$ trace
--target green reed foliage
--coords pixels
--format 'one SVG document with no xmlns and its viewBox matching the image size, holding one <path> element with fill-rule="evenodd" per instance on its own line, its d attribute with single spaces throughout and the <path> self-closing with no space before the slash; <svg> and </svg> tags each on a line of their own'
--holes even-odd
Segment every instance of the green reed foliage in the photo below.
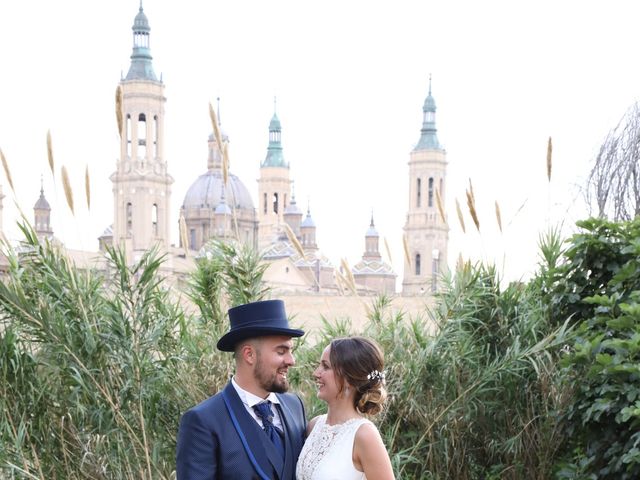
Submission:
<svg viewBox="0 0 640 480">
<path fill-rule="evenodd" d="M 9 277 L 0 287 L 0 478 L 23 478 L 109 479 L 116 478 L 171 478 L 175 468 L 175 438 L 180 415 L 186 409 L 209 395 L 228 380 L 231 370 L 231 356 L 215 351 L 216 339 L 227 329 L 221 313 L 230 305 L 260 299 L 266 292 L 261 278 L 264 271 L 258 255 L 246 248 L 220 244 L 215 245 L 199 263 L 191 281 L 189 295 L 200 308 L 201 315 L 188 318 L 164 285 L 160 267 L 163 259 L 154 251 L 149 252 L 131 267 L 121 250 L 108 249 L 103 273 L 79 269 L 51 242 L 40 243 L 30 227 L 21 225 L 25 240 L 16 251 L 7 251 L 10 267 Z"/>
<path fill-rule="evenodd" d="M 187 316 L 162 282 L 161 259 L 152 251 L 131 267 L 120 251 L 108 251 L 106 273 L 79 270 L 53 245 L 39 242 L 31 230 L 23 226 L 25 241 L 21 248 L 9 254 L 11 275 L 0 287 L 0 474 L 12 478 L 171 478 L 174 473 L 175 438 L 181 413 L 220 389 L 233 373 L 232 355 L 216 351 L 216 341 L 228 328 L 225 312 L 229 306 L 265 298 L 268 293 L 261 278 L 266 267 L 250 248 L 213 242 L 198 261 L 185 292 L 196 310 Z M 383 296 L 374 300 L 364 334 L 376 339 L 385 350 L 389 403 L 378 422 L 399 479 L 548 479 L 568 434 L 557 414 L 566 411 L 574 387 L 563 382 L 558 350 L 572 340 L 564 318 L 556 316 L 558 305 L 548 301 L 559 277 L 561 245 L 554 233 L 541 242 L 541 274 L 531 282 L 502 285 L 494 268 L 466 264 L 454 273 L 432 307 L 414 319 L 392 309 L 392 299 Z M 324 411 L 325 406 L 317 399 L 311 374 L 324 347 L 332 338 L 353 333 L 348 318 L 329 323 L 326 319 L 316 337 L 296 342 L 297 367 L 289 375 L 294 390 L 302 393 L 310 417 Z"/>
<path fill-rule="evenodd" d="M 392 299 L 385 296 L 376 298 L 371 306 L 368 326 L 364 333 L 378 341 L 385 350 L 389 402 L 385 413 L 377 419 L 398 479 L 549 479 L 564 437 L 557 423 L 556 411 L 564 408 L 568 394 L 559 381 L 558 355 L 571 333 L 564 324 L 559 326 L 550 321 L 539 278 L 529 284 L 514 283 L 502 288 L 496 271 L 491 267 L 466 264 L 446 281 L 446 286 L 432 309 L 426 309 L 423 317 L 409 318 L 403 312 L 393 312 Z M 349 334 L 351 329 L 348 320 L 332 325 L 325 321 L 315 344 L 298 353 L 299 368 L 295 378 L 297 389 L 302 393 L 311 416 L 326 411 L 326 406 L 317 400 L 311 374 L 323 349 L 333 337 Z M 560 253 L 556 247 L 558 235 L 551 235 L 541 245 L 551 263 L 545 267 L 547 272 Z"/>
<path fill-rule="evenodd" d="M 10 270 L 8 280 L 0 285 L 0 313 L 2 320 L 0 369 L 3 407 L 0 414 L 1 443 L 0 468 L 20 478 L 163 478 L 171 471 L 170 446 L 163 438 L 174 434 L 173 418 L 178 414 L 175 368 L 178 344 L 173 333 L 183 315 L 160 286 L 158 271 L 161 260 L 153 251 L 145 255 L 132 267 L 128 267 L 122 254 L 114 250 L 107 252 L 107 278 L 76 268 L 51 242 L 40 243 L 31 228 L 21 225 L 26 240 L 16 252 L 9 252 Z"/>
<path fill-rule="evenodd" d="M 389 389 L 392 401 L 381 425 L 399 478 L 468 479 L 493 478 L 515 479 L 524 478 L 548 478 L 561 437 L 551 413 L 564 402 L 564 396 L 555 379 L 557 350 L 564 343 L 567 332 L 564 326 L 551 328 L 540 300 L 538 288 L 521 284 L 510 284 L 502 290 L 494 268 L 468 264 L 456 272 L 426 318 L 406 319 L 398 315 L 372 323 L 369 334 L 377 338 L 386 350 Z M 436 322 L 438 329 L 434 336 L 427 335 L 429 322 Z"/>
</svg>

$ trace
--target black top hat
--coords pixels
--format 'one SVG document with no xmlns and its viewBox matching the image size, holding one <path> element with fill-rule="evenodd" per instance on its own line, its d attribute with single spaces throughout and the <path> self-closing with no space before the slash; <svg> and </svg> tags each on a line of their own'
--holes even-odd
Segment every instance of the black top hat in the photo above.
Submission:
<svg viewBox="0 0 640 480">
<path fill-rule="evenodd" d="M 230 331 L 220 338 L 217 344 L 217 348 L 222 351 L 232 352 L 239 341 L 256 337 L 278 335 L 296 337 L 304 336 L 304 331 L 289 328 L 283 300 L 266 300 L 233 307 L 228 311 L 230 323 Z"/>
</svg>

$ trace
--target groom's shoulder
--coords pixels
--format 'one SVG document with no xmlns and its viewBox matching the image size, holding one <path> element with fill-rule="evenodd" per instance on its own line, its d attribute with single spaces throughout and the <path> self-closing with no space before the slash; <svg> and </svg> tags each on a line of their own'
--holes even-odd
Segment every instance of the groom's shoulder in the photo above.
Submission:
<svg viewBox="0 0 640 480">
<path fill-rule="evenodd" d="M 278 396 L 281 402 L 285 403 L 289 408 L 304 409 L 304 406 L 302 400 L 298 394 L 289 392 L 284 393 L 279 393 Z"/>
<path fill-rule="evenodd" d="M 205 412 L 211 409 L 218 409 L 224 405 L 224 401 L 222 395 L 222 390 L 218 391 L 218 392 L 202 401 L 198 404 L 194 406 L 189 409 L 190 412 Z"/>
</svg>

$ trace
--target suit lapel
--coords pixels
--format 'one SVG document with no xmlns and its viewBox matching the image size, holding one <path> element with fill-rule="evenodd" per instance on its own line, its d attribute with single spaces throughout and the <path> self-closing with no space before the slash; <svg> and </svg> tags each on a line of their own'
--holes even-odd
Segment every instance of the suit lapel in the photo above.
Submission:
<svg viewBox="0 0 640 480">
<path fill-rule="evenodd" d="M 269 472 L 273 469 L 280 474 L 283 470 L 284 466 L 284 462 L 272 441 L 268 437 L 264 431 L 247 411 L 231 382 L 224 388 L 230 400 L 231 409 L 232 408 L 249 446 L 258 463 L 265 472 Z"/>
</svg>

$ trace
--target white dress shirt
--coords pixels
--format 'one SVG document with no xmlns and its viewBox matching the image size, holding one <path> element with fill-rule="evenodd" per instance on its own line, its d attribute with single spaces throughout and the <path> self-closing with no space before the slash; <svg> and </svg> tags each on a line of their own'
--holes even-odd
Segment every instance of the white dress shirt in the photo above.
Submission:
<svg viewBox="0 0 640 480">
<path fill-rule="evenodd" d="M 238 394 L 246 410 L 263 429 L 264 427 L 262 421 L 257 415 L 253 407 L 255 405 L 268 400 L 273 404 L 280 404 L 279 400 L 274 392 L 270 392 L 267 398 L 262 398 L 241 388 L 235 380 L 235 376 L 231 378 L 232 385 Z M 278 409 L 271 405 L 271 409 L 273 416 L 272 422 L 280 431 L 284 430 Z"/>
</svg>

